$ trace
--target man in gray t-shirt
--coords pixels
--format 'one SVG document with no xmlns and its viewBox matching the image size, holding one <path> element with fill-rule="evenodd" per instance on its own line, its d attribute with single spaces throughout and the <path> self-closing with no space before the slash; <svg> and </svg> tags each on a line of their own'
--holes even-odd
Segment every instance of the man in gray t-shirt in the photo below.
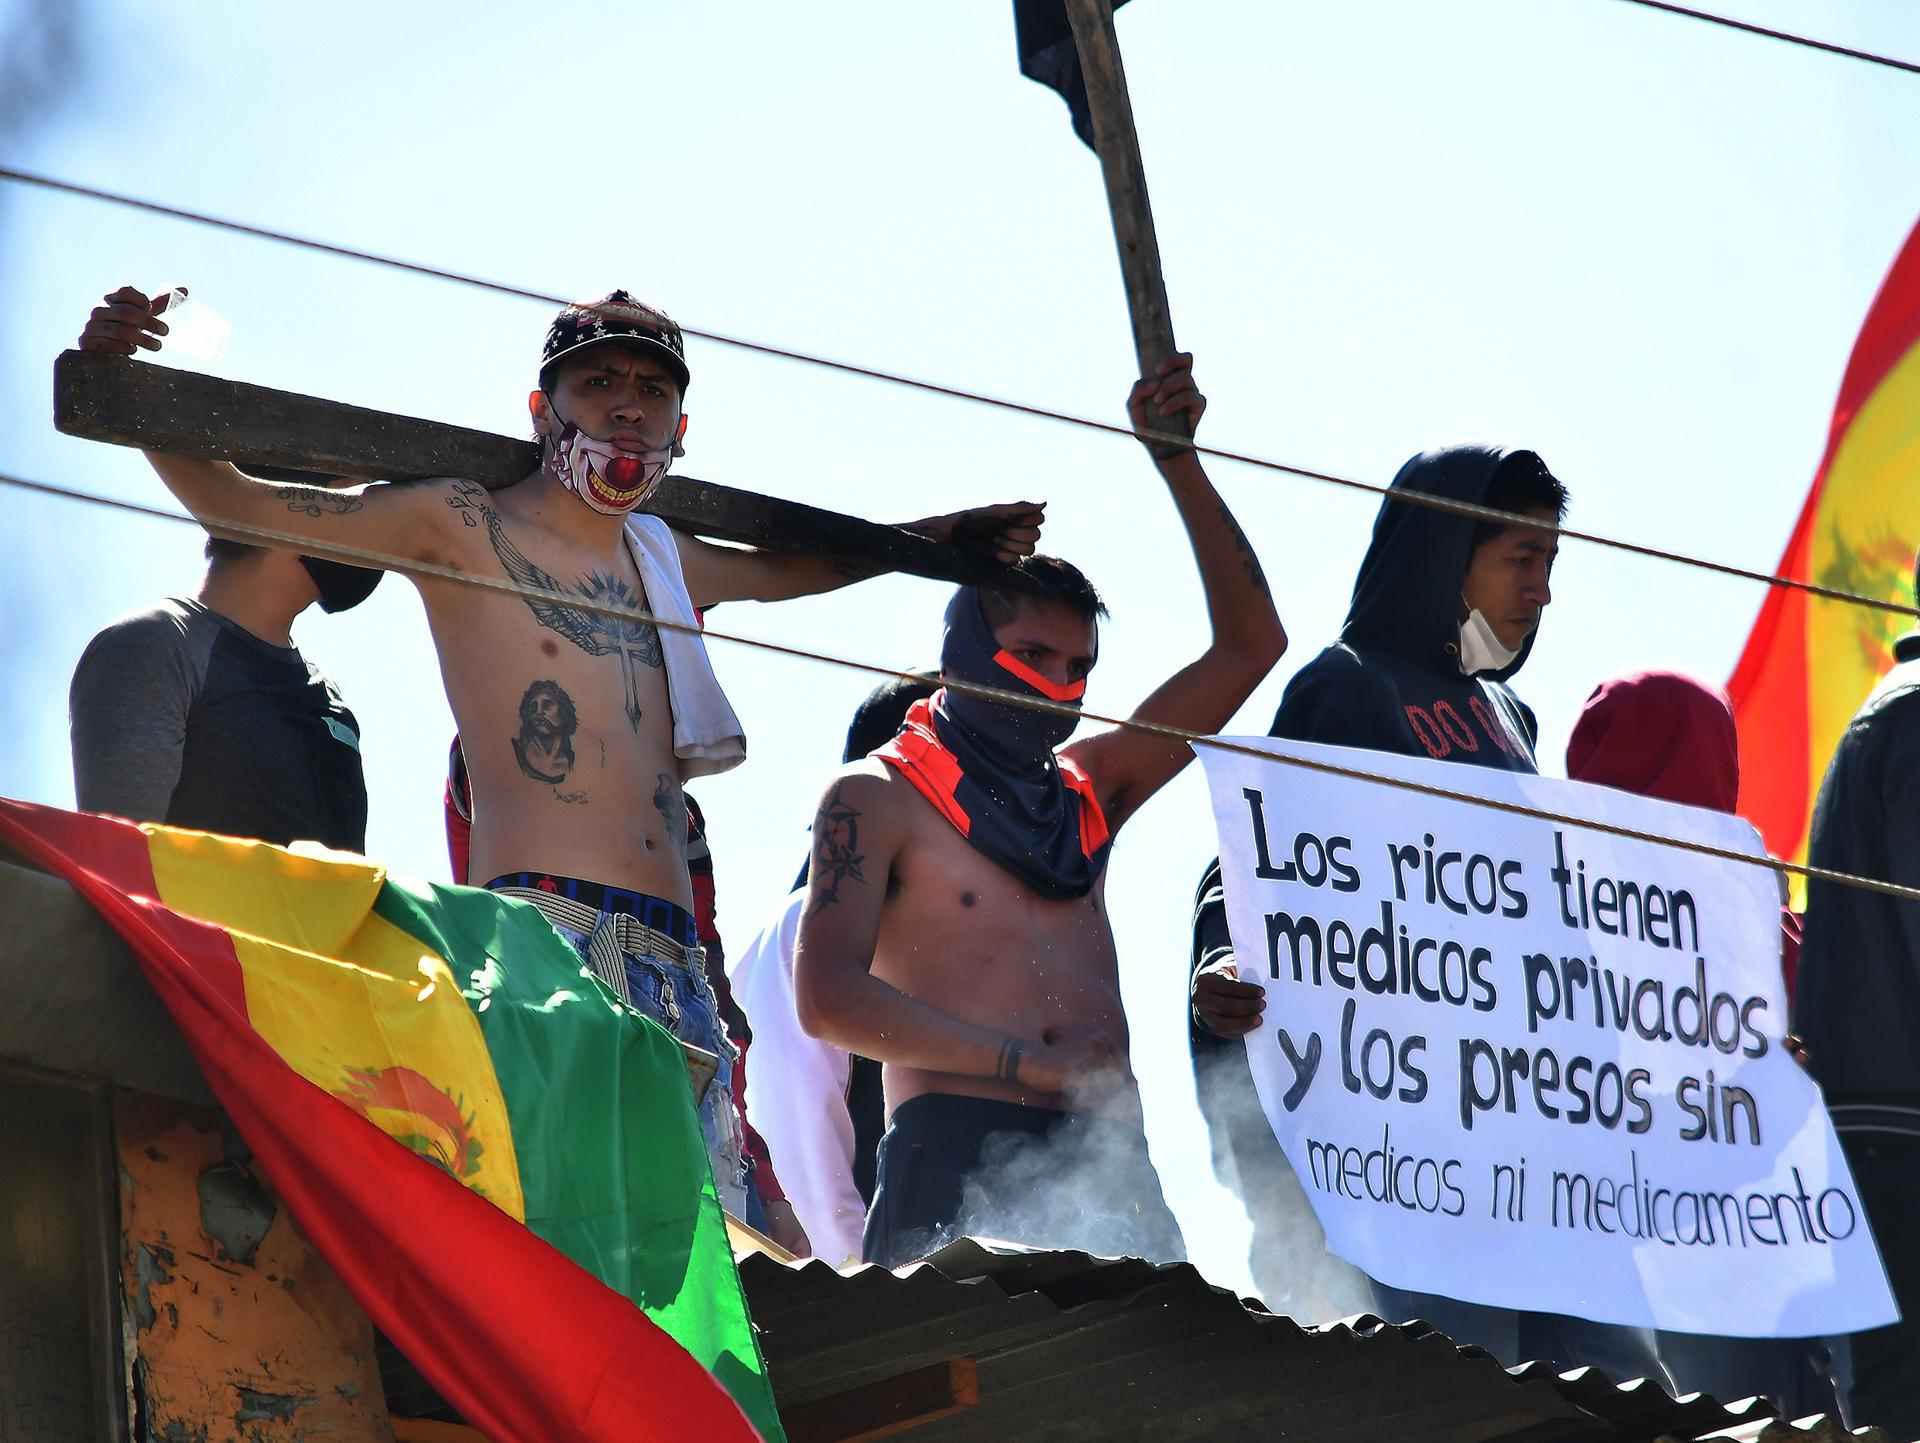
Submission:
<svg viewBox="0 0 1920 1443">
<path fill-rule="evenodd" d="M 69 696 L 77 802 L 81 809 L 280 843 L 307 839 L 348 851 L 364 851 L 367 805 L 357 722 L 331 683 L 291 644 L 293 619 L 317 600 L 329 612 L 359 604 L 377 582 L 380 572 L 212 538 L 206 575 L 193 597 L 172 597 L 110 624 L 93 638 L 77 665 Z"/>
</svg>

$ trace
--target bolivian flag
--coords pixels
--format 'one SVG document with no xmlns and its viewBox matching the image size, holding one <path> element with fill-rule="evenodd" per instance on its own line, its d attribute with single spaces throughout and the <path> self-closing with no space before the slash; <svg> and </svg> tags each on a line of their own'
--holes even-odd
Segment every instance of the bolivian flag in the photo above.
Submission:
<svg viewBox="0 0 1920 1443">
<path fill-rule="evenodd" d="M 1915 226 L 1870 309 L 1843 378 L 1824 455 L 1778 568 L 1781 576 L 1911 605 L 1916 545 L 1920 540 L 1920 226 Z M 1734 705 L 1742 760 L 1739 811 L 1759 829 L 1770 852 L 1785 859 L 1805 861 L 1811 809 L 1826 766 L 1853 713 L 1892 663 L 1891 643 L 1912 625 L 1913 618 L 1775 587 L 1767 596 L 1728 687 Z"/>
<path fill-rule="evenodd" d="M 298 854 L 269 845 L 0 800 L 0 843 L 72 883 L 126 940 L 286 1209 L 383 1331 L 490 1443 L 626 1440 L 747 1440 L 782 1436 L 732 1259 L 679 1046 L 663 1029 L 622 1009 L 532 907 L 471 889 L 401 883 L 358 857 Z"/>
</svg>

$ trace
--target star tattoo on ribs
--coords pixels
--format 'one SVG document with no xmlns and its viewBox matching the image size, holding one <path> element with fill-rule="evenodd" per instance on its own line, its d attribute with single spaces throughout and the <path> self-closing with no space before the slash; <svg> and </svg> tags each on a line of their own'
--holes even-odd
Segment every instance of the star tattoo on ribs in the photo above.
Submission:
<svg viewBox="0 0 1920 1443">
<path fill-rule="evenodd" d="M 657 784 L 651 800 L 662 820 L 667 842 L 677 851 L 685 851 L 688 825 L 688 811 L 680 786 L 669 773 L 657 773 Z"/>
<path fill-rule="evenodd" d="M 511 540 L 499 515 L 489 507 L 484 512 L 490 543 L 508 576 L 530 592 L 544 592 L 550 595 L 523 594 L 523 598 L 541 627 L 554 631 L 590 655 L 611 655 L 619 657 L 626 689 L 625 709 L 631 728 L 637 733 L 642 716 L 637 665 L 659 670 L 664 664 L 658 629 L 652 622 L 579 610 L 552 599 L 551 594 L 578 596 L 589 602 L 633 610 L 642 610 L 639 596 L 626 581 L 606 573 L 590 572 L 577 587 L 569 587 L 526 557 Z"/>
<path fill-rule="evenodd" d="M 839 885 L 849 878 L 863 884 L 866 880 L 861 869 L 865 855 L 859 851 L 858 822 L 861 813 L 840 801 L 841 785 L 837 783 L 821 807 L 815 821 L 815 876 L 825 878 L 818 900 L 809 915 L 837 902 Z"/>
</svg>

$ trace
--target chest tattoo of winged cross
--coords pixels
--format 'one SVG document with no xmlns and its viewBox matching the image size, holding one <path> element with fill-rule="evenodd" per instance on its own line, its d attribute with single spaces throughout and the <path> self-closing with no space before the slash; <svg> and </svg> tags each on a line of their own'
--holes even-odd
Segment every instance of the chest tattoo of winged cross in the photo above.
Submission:
<svg viewBox="0 0 1920 1443">
<path fill-rule="evenodd" d="M 546 596 L 527 594 L 523 598 L 540 626 L 559 634 L 591 656 L 611 655 L 619 657 L 626 691 L 625 709 L 631 727 L 637 732 L 641 718 L 637 664 L 658 670 L 664 663 L 658 631 L 654 623 L 575 609 Z M 575 588 L 567 586 L 526 557 L 512 542 L 498 513 L 490 507 L 483 507 L 490 544 L 510 579 L 532 591 L 577 595 L 591 603 L 641 610 L 641 599 L 627 582 L 606 572 L 590 571 Z"/>
</svg>

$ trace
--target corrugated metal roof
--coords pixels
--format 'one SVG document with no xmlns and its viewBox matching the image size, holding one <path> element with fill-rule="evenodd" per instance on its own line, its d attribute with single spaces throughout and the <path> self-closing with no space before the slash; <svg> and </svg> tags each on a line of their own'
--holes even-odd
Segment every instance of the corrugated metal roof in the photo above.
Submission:
<svg viewBox="0 0 1920 1443">
<path fill-rule="evenodd" d="M 1677 1401 L 1646 1380 L 1617 1385 L 1593 1368 L 1560 1374 L 1541 1364 L 1508 1371 L 1478 1348 L 1460 1348 L 1423 1324 L 1392 1325 L 1367 1317 L 1307 1328 L 1211 1287 L 1193 1267 L 989 1247 L 968 1239 L 896 1274 L 873 1266 L 839 1274 L 822 1262 L 788 1266 L 758 1255 L 742 1259 L 741 1272 L 783 1414 L 955 1357 L 970 1358 L 977 1367 L 979 1403 L 910 1429 L 914 1443 L 958 1443 L 962 1440 L 1235 1439 L 1404 1440 L 1408 1443 L 1646 1443 L 1716 1436 L 1746 1440 L 1893 1439 L 1874 1430 L 1849 1435 L 1833 1421 L 1790 1428 L 1757 1399 L 1728 1406 L 1699 1393 Z"/>
</svg>

